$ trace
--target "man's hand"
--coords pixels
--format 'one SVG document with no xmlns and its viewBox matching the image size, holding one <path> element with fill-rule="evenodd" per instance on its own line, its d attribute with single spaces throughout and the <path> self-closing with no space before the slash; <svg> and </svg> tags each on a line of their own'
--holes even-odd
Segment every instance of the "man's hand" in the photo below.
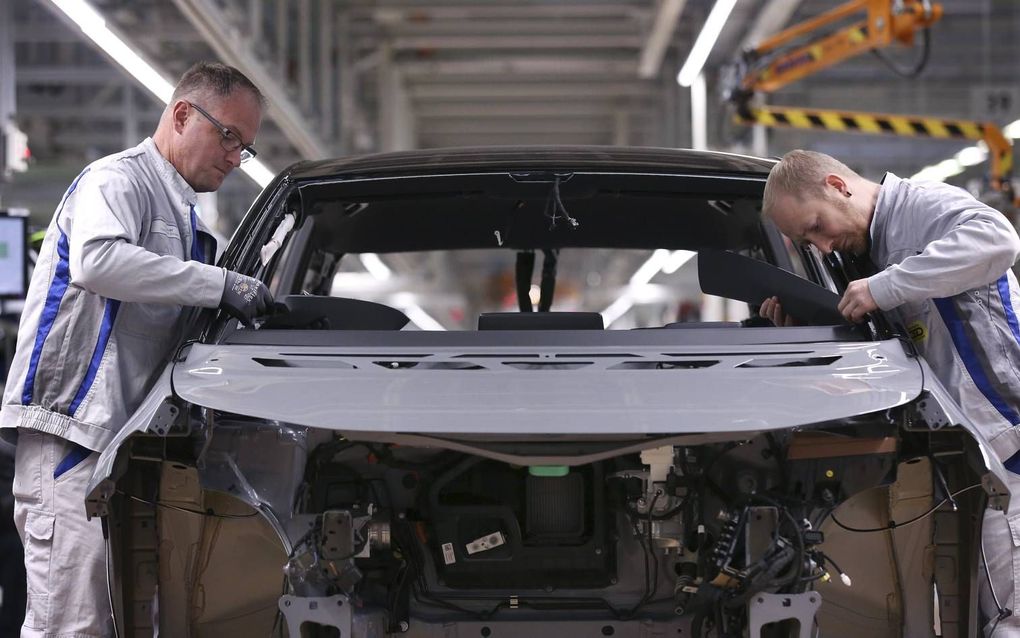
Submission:
<svg viewBox="0 0 1020 638">
<path fill-rule="evenodd" d="M 782 309 L 778 297 L 773 296 L 765 300 L 762 304 L 759 310 L 759 315 L 769 320 L 777 327 L 784 327 L 793 326 L 794 322 L 792 317 L 785 314 Z"/>
<path fill-rule="evenodd" d="M 225 284 L 219 307 L 224 310 L 247 326 L 251 327 L 254 317 L 264 315 L 272 306 L 274 301 L 266 286 L 258 280 L 230 270 L 226 271 Z"/>
<path fill-rule="evenodd" d="M 837 308 L 847 320 L 855 323 L 863 321 L 867 313 L 879 309 L 871 293 L 867 279 L 861 279 L 850 282 Z"/>
</svg>

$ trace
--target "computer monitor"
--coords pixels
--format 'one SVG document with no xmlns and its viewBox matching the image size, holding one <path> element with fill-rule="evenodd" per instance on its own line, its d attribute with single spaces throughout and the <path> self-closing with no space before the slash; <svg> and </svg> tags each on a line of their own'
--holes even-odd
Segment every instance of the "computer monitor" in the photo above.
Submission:
<svg viewBox="0 0 1020 638">
<path fill-rule="evenodd" d="M 28 256 L 27 217 L 10 215 L 5 211 L 0 211 L 0 299 L 21 299 L 25 297 L 28 285 Z"/>
</svg>

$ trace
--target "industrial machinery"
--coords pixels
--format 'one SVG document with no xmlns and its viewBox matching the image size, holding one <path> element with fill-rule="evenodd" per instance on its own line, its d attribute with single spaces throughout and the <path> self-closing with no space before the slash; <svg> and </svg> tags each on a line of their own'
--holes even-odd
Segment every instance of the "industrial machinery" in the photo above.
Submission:
<svg viewBox="0 0 1020 638">
<path fill-rule="evenodd" d="M 872 52 L 898 74 L 908 77 L 919 75 L 927 62 L 930 46 L 929 27 L 942 17 L 942 5 L 925 0 L 852 0 L 826 13 L 781 31 L 741 55 L 728 70 L 725 80 L 724 96 L 735 108 L 735 121 L 740 124 L 809 129 L 856 133 L 969 140 L 985 143 L 990 161 L 990 182 L 993 189 L 1008 195 L 1008 202 L 1014 199 L 1009 177 L 1012 171 L 1012 143 L 995 123 L 933 117 L 852 111 L 758 105 L 753 103 L 756 95 L 775 91 L 802 78 L 864 53 Z M 922 40 L 921 52 L 910 68 L 904 69 L 882 54 L 881 49 L 893 45 L 913 46 L 919 35 Z"/>
</svg>

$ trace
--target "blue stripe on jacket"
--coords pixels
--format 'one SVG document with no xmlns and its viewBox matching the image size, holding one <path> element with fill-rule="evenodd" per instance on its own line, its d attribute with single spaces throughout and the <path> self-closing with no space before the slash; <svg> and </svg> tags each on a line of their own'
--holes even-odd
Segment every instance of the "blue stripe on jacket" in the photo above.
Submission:
<svg viewBox="0 0 1020 638">
<path fill-rule="evenodd" d="M 200 262 L 205 263 L 204 255 L 204 251 L 202 247 L 198 233 L 198 228 L 196 211 L 194 206 L 190 206 L 190 215 L 192 236 L 191 259 Z"/>
<path fill-rule="evenodd" d="M 933 300 L 949 332 L 955 347 L 971 377 L 980 391 L 1002 416 L 1011 424 L 1015 425 L 1020 423 L 1020 417 L 1014 409 L 1010 407 L 992 385 L 985 372 L 970 341 L 967 336 L 962 322 L 951 300 L 943 298 Z"/>
<path fill-rule="evenodd" d="M 57 245 L 58 260 L 42 312 L 32 353 L 30 357 L 29 366 L 23 388 L 22 401 L 23 405 L 29 405 L 33 399 L 35 378 L 37 373 L 39 361 L 44 343 L 52 327 L 63 296 L 69 283 L 69 241 L 65 233 L 57 226 L 60 236 Z M 54 224 L 59 224 L 59 218 L 66 201 L 75 190 L 79 182 L 90 169 L 86 168 L 82 173 L 77 176 L 70 186 L 54 216 Z"/>
<path fill-rule="evenodd" d="M 69 407 L 68 414 L 73 416 L 90 389 L 94 381 L 103 356 L 105 352 L 120 305 L 120 301 L 108 299 L 106 304 L 98 338 L 86 374 Z"/>
<path fill-rule="evenodd" d="M 1013 336 L 1018 345 L 1020 345 L 1020 327 L 1012 305 L 1007 274 L 1004 274 L 997 282 L 997 287 L 1001 301 L 1002 300 L 1005 316 Z"/>
<path fill-rule="evenodd" d="M 1017 318 L 1012 305 L 1008 279 L 1008 274 L 1004 274 L 997 282 L 997 288 L 1003 307 L 1006 320 L 1015 341 L 1020 345 L 1020 323 Z M 1004 466 L 1008 470 L 1015 474 L 1020 474 L 1020 452 L 1018 452 L 1003 462 Z"/>
</svg>

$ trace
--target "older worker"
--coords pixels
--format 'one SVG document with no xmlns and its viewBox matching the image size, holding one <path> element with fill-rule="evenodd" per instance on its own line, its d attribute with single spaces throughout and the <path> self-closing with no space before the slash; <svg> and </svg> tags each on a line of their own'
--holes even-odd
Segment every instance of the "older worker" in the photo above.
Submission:
<svg viewBox="0 0 1020 638">
<path fill-rule="evenodd" d="M 55 211 L 39 254 L 22 314 L 17 345 L 0 413 L 0 434 L 16 441 L 14 519 L 25 546 L 28 603 L 21 636 L 108 636 L 112 634 L 105 545 L 100 520 L 87 521 L 84 508 L 85 488 L 99 454 L 135 410 L 181 336 L 185 307 L 221 307 L 246 322 L 266 310 L 273 300 L 261 281 L 211 265 L 215 244 L 198 214 L 196 193 L 218 190 L 227 175 L 255 152 L 251 146 L 261 124 L 265 98 L 239 70 L 220 64 L 198 63 L 182 76 L 153 136 L 137 146 L 91 163 L 72 183 Z"/>
</svg>

